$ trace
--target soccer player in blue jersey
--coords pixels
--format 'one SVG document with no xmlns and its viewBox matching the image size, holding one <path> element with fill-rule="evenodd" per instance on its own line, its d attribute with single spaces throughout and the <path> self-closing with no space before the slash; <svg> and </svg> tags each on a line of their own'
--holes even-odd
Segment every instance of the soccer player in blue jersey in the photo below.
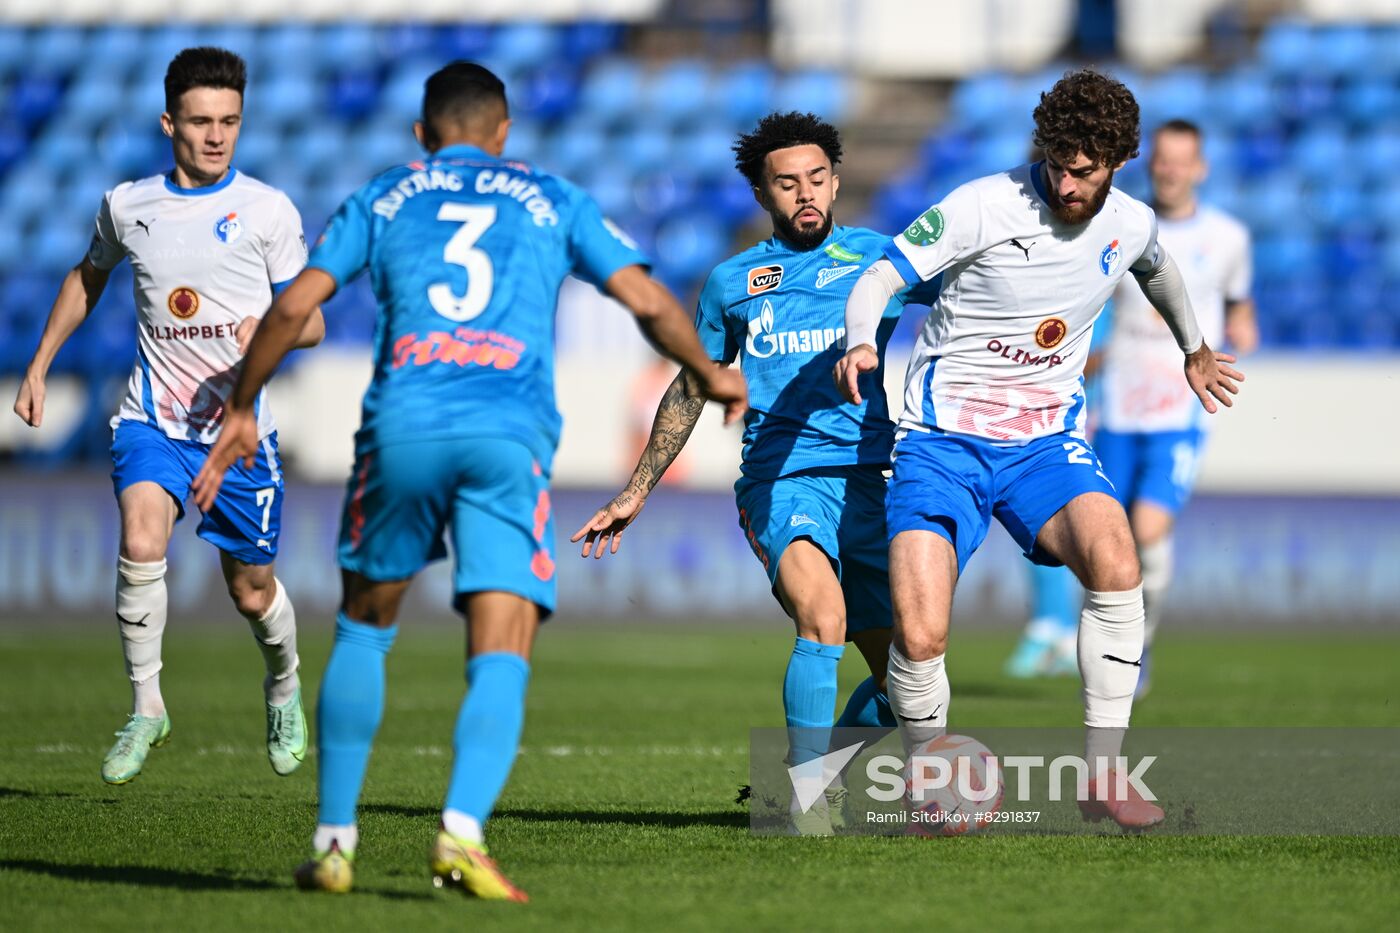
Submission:
<svg viewBox="0 0 1400 933">
<path fill-rule="evenodd" d="M 200 500 L 213 496 L 228 466 L 256 449 L 251 401 L 289 349 L 305 315 L 366 269 L 382 308 L 375 334 L 374 375 L 364 400 L 338 550 L 345 592 L 318 704 L 319 816 L 311 861 L 296 872 L 303 888 L 348 891 L 357 841 L 355 810 L 384 700 L 386 656 L 395 638 L 398 606 L 412 578 L 426 563 L 447 556 L 442 537 L 450 532 L 455 553 L 454 604 L 467 617 L 469 690 L 457 721 L 452 772 L 439 832 L 429 857 L 434 880 L 488 899 L 527 900 L 488 857 L 482 830 L 513 764 L 521 734 L 531 646 L 539 623 L 555 608 L 555 589 L 549 478 L 560 427 L 553 391 L 553 325 L 558 287 L 571 272 L 595 284 L 629 308 L 650 340 L 690 371 L 703 392 L 738 418 L 746 402 L 742 376 L 711 364 L 679 304 L 646 270 L 647 261 L 581 190 L 562 179 L 501 157 L 510 124 L 504 87 L 496 76 L 476 63 L 454 62 L 428 78 L 417 135 L 429 158 L 385 171 L 353 194 L 334 215 L 303 272 L 275 303 L 250 349 L 221 437 L 195 484 Z"/>
<path fill-rule="evenodd" d="M 845 351 L 845 303 L 852 287 L 889 239 L 868 229 L 834 226 L 832 208 L 840 184 L 835 168 L 843 153 L 837 129 L 810 113 L 769 114 L 735 144 L 737 166 L 772 219 L 774 236 L 721 263 L 710 275 L 700 297 L 695 323 L 712 359 L 727 365 L 738 358 L 752 395 L 743 438 L 742 474 L 735 487 L 740 524 L 797 634 L 781 691 L 794 765 L 825 754 L 837 696 L 837 668 L 847 640 L 855 642 L 872 673 L 853 693 L 837 723 L 841 726 L 895 725 L 883 690 L 891 627 L 884 503 L 893 432 L 883 392 L 854 405 L 841 398 L 828 373 Z M 624 490 L 572 537 L 584 541 L 583 556 L 616 552 L 624 532 L 689 437 L 703 409 L 703 394 L 684 372 L 674 380 L 658 408 L 650 440 Z M 793 806 L 793 829 L 802 834 L 829 834 L 843 822 L 844 789 L 839 788 L 809 811 Z M 881 356 L 906 302 L 926 303 L 936 297 L 936 287 L 922 284 L 899 292 L 886 303 L 876 339 Z"/>
</svg>

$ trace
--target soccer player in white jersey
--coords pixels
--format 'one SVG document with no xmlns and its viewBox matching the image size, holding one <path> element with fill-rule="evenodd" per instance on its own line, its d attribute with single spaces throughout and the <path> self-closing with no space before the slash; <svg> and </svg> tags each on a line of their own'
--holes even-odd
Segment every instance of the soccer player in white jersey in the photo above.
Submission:
<svg viewBox="0 0 1400 933">
<path fill-rule="evenodd" d="M 1130 716 L 1143 639 L 1143 608 L 1139 567 L 1127 518 L 1083 433 L 1083 370 L 1093 322 L 1118 283 L 1129 271 L 1166 319 L 1185 362 L 1190 387 L 1208 412 L 1230 402 L 1240 376 L 1202 338 L 1177 266 L 1158 242 L 1152 209 L 1112 188 L 1113 174 L 1138 153 L 1139 108 L 1129 89 L 1107 76 L 1087 70 L 1066 74 L 1035 107 L 1035 142 L 1047 155 L 1042 161 L 965 183 L 914 221 L 861 277 L 847 304 L 848 350 L 833 374 L 848 399 L 875 390 L 875 336 L 881 309 L 898 288 L 943 274 L 940 295 L 921 331 L 910 363 L 887 506 L 894 627 L 887 678 L 889 697 L 909 747 L 936 736 L 946 728 L 950 695 L 944 660 L 955 581 L 996 517 L 1034 562 L 1069 565 L 1086 589 L 1078 643 L 1091 778 L 1081 809 L 1086 819 L 1110 818 L 1125 827 L 1142 828 L 1161 822 L 1165 813 L 1113 773 L 1100 780 L 1099 761 L 1117 759 Z"/>
<path fill-rule="evenodd" d="M 1128 515 L 1142 569 L 1146 641 L 1136 694 L 1145 695 L 1150 681 L 1148 655 L 1172 572 L 1172 533 L 1176 517 L 1190 496 L 1208 424 L 1187 385 L 1179 376 L 1176 347 L 1162 318 L 1139 289 L 1120 286 L 1113 297 L 1112 325 L 1103 351 L 1100 374 L 1103 404 L 1094 445 Z M 1159 223 L 1159 242 L 1175 257 L 1207 343 L 1227 343 L 1235 353 L 1250 353 L 1259 343 L 1254 308 L 1250 295 L 1252 272 L 1250 237 L 1244 225 L 1224 212 L 1198 202 L 1196 189 L 1206 176 L 1200 128 L 1186 120 L 1172 120 L 1155 131 L 1149 166 L 1153 204 Z"/>
<path fill-rule="evenodd" d="M 286 195 L 230 167 L 241 124 L 246 68 L 241 58 L 226 50 L 204 47 L 183 50 L 171 61 L 165 79 L 166 109 L 160 124 L 172 141 L 175 166 L 169 173 L 119 185 L 103 197 L 88 255 L 65 277 L 13 408 L 33 428 L 42 424 L 47 370 L 58 351 L 95 306 L 116 264 L 131 260 L 139 331 L 138 355 L 120 411 L 113 420 L 113 480 L 122 518 L 115 614 L 133 695 L 133 710 L 102 764 L 102 778 L 110 784 L 124 784 L 140 773 L 150 750 L 167 742 L 172 726 L 160 688 L 161 644 L 167 616 L 166 550 L 191 485 L 219 429 L 244 351 L 277 290 L 290 282 L 305 265 L 307 252 L 299 214 Z M 248 621 L 264 658 L 268 755 L 277 774 L 294 772 L 305 754 L 307 735 L 300 695 L 294 609 L 274 572 L 283 490 L 276 435 L 266 401 L 258 408 L 261 454 L 251 468 L 236 467 L 212 508 L 204 513 L 197 534 L 218 548 L 224 577 L 236 608 Z M 303 347 L 319 343 L 325 328 L 318 309 L 299 337 Z"/>
</svg>

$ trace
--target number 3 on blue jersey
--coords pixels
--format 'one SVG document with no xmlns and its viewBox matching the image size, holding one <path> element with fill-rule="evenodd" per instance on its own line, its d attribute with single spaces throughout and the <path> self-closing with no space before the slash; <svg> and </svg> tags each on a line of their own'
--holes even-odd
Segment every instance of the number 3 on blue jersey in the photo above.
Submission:
<svg viewBox="0 0 1400 933">
<path fill-rule="evenodd" d="M 465 295 L 458 297 L 449 283 L 439 282 L 428 287 L 427 296 L 434 310 L 443 317 L 459 323 L 474 319 L 484 311 L 491 298 L 494 281 L 494 271 L 489 255 L 475 246 L 478 240 L 496 221 L 497 206 L 447 202 L 440 205 L 437 220 L 460 223 L 460 227 L 444 246 L 444 262 L 463 267 L 466 273 L 467 283 Z"/>
</svg>

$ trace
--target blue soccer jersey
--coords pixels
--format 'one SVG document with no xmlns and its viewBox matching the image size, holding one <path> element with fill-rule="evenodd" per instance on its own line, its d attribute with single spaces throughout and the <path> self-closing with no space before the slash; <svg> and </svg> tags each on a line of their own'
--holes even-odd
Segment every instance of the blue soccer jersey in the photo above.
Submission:
<svg viewBox="0 0 1400 933">
<path fill-rule="evenodd" d="M 307 264 L 330 274 L 342 287 L 367 268 L 381 310 L 374 331 L 374 375 L 364 398 L 362 424 L 356 438 L 357 454 L 397 441 L 470 436 L 506 437 L 524 442 L 547 472 L 557 445 L 561 423 L 554 397 L 554 326 L 557 291 L 570 273 L 599 286 L 621 268 L 648 261 L 578 187 L 519 162 L 496 158 L 473 146 L 457 145 L 438 150 L 430 159 L 387 170 L 349 197 L 332 218 Z"/>
<path fill-rule="evenodd" d="M 845 352 L 845 303 L 860 274 L 883 255 L 881 251 L 890 238 L 867 229 L 836 226 L 820 248 L 799 252 L 775 236 L 723 262 L 712 272 L 700 296 L 695 325 L 711 358 L 728 364 L 738 357 L 748 384 L 750 407 L 745 424 L 742 471 L 745 477 L 761 480 L 774 479 L 807 469 L 858 464 L 889 464 L 894 432 L 883 387 L 884 350 L 906 303 L 926 303 L 937 298 L 938 279 L 903 290 L 888 302 L 877 336 L 881 364 L 859 406 L 848 403 L 838 394 L 831 370 Z"/>
</svg>

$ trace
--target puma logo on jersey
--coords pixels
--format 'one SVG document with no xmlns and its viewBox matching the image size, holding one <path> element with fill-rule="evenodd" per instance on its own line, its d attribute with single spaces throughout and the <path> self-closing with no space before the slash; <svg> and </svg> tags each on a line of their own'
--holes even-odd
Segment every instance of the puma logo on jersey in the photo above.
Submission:
<svg viewBox="0 0 1400 933">
<path fill-rule="evenodd" d="M 146 233 L 149 237 L 151 233 L 149 223 L 137 219 L 135 221 L 135 225 Z M 150 223 L 156 222 L 154 217 Z"/>
<path fill-rule="evenodd" d="M 820 289 L 840 278 L 860 269 L 859 265 L 840 266 L 823 268 L 816 275 L 816 288 Z"/>
<path fill-rule="evenodd" d="M 1026 260 L 1029 261 L 1029 250 L 1034 244 L 1033 239 L 1029 244 L 1023 245 L 1018 238 L 1013 238 L 1008 242 L 1018 249 L 1022 250 L 1025 255 Z"/>
</svg>

